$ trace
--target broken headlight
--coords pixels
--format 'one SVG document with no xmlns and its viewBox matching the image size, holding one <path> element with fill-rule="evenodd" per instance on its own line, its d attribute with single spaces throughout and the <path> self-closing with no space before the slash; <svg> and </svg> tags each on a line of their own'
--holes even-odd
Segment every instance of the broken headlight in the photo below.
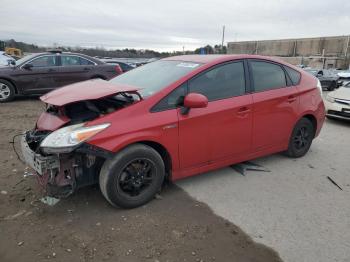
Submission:
<svg viewBox="0 0 350 262">
<path fill-rule="evenodd" d="M 68 153 L 72 151 L 76 146 L 90 138 L 105 129 L 111 124 L 107 123 L 94 126 L 84 126 L 84 123 L 73 125 L 58 129 L 50 134 L 41 142 L 40 147 L 44 153 Z"/>
</svg>

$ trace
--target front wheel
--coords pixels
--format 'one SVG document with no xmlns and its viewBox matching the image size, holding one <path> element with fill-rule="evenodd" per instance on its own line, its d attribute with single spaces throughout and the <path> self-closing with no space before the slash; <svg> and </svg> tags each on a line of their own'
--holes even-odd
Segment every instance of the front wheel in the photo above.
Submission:
<svg viewBox="0 0 350 262">
<path fill-rule="evenodd" d="M 15 93 L 15 89 L 13 85 L 9 82 L 5 80 L 1 79 L 0 80 L 0 103 L 3 102 L 8 102 L 14 99 Z"/>
<path fill-rule="evenodd" d="M 141 144 L 134 144 L 122 150 L 113 158 L 106 161 L 101 169 L 99 181 L 101 191 L 104 196 L 112 205 L 127 208 L 134 208 L 143 205 L 151 200 L 161 188 L 165 175 L 165 170 L 164 163 L 159 153 L 149 146 Z"/>
<path fill-rule="evenodd" d="M 309 119 L 305 118 L 302 118 L 302 119 L 298 121 L 293 130 L 289 143 L 288 150 L 285 152 L 287 156 L 295 158 L 301 157 L 305 155 L 308 151 L 312 143 L 314 136 L 315 131 L 312 123 Z"/>
</svg>

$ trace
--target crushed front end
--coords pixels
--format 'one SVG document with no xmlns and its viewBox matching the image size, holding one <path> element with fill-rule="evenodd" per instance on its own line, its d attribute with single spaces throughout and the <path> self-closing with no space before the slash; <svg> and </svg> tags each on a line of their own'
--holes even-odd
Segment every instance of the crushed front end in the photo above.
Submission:
<svg viewBox="0 0 350 262">
<path fill-rule="evenodd" d="M 64 153 L 55 153 L 47 154 L 43 152 L 40 146 L 45 137 L 46 137 L 51 133 L 35 130 L 25 132 L 21 139 L 21 144 L 22 154 L 26 163 L 35 171 L 39 183 L 43 188 L 48 196 L 59 198 L 63 198 L 69 196 L 79 188 L 85 186 L 94 184 L 98 182 L 98 174 L 105 159 L 110 157 L 109 152 L 100 149 L 84 143 L 70 152 Z"/>
<path fill-rule="evenodd" d="M 134 88 L 121 86 L 115 86 L 108 82 L 102 81 L 90 81 L 78 83 L 55 90 L 40 98 L 46 105 L 46 109 L 39 118 L 34 129 L 26 132 L 21 139 L 21 147 L 24 160 L 35 172 L 39 182 L 44 188 L 48 196 L 59 198 L 67 197 L 80 187 L 97 183 L 101 167 L 105 160 L 113 155 L 112 153 L 101 148 L 89 144 L 88 140 L 98 133 L 108 128 L 112 123 L 104 123 L 96 125 L 89 125 L 93 120 L 118 111 L 135 103 L 142 99 Z"/>
</svg>

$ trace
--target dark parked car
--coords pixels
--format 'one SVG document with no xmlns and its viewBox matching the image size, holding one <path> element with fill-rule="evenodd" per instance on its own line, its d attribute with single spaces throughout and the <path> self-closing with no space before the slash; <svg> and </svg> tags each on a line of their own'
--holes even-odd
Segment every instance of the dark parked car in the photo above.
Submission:
<svg viewBox="0 0 350 262">
<path fill-rule="evenodd" d="M 338 87 L 338 83 L 339 77 L 337 74 L 332 71 L 324 69 L 303 69 L 307 72 L 313 75 L 318 78 L 321 83 L 322 88 L 331 91 Z"/>
<path fill-rule="evenodd" d="M 12 66 L 0 67 L 0 102 L 6 102 L 11 100 L 17 95 L 42 94 L 62 86 L 90 79 L 98 78 L 108 80 L 123 72 L 119 66 L 107 64 L 95 58 L 83 54 L 59 52 L 55 51 L 35 54 L 27 56 L 17 61 L 12 63 Z"/>
<path fill-rule="evenodd" d="M 110 59 L 103 59 L 102 61 L 108 64 L 119 65 L 124 73 L 125 72 L 126 72 L 135 68 L 135 66 L 133 66 L 125 62 L 122 62 L 118 60 Z"/>
</svg>

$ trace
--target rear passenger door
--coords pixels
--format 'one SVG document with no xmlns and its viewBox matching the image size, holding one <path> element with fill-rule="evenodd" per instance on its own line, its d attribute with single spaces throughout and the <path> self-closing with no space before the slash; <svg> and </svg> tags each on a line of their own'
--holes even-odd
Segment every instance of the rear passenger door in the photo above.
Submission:
<svg viewBox="0 0 350 262">
<path fill-rule="evenodd" d="M 290 134 L 296 119 L 299 101 L 297 93 L 297 87 L 292 82 L 286 73 L 282 65 L 264 60 L 257 60 L 249 59 L 249 64 L 253 94 L 253 150 L 258 151 L 277 146 L 283 147 L 288 144 Z"/>
<path fill-rule="evenodd" d="M 82 57 L 76 55 L 62 54 L 60 57 L 60 67 L 59 69 L 61 74 L 60 75 L 60 86 L 62 86 L 82 81 L 90 79 L 92 76 L 93 67 L 95 66 L 95 63 L 89 60 Z"/>
</svg>

